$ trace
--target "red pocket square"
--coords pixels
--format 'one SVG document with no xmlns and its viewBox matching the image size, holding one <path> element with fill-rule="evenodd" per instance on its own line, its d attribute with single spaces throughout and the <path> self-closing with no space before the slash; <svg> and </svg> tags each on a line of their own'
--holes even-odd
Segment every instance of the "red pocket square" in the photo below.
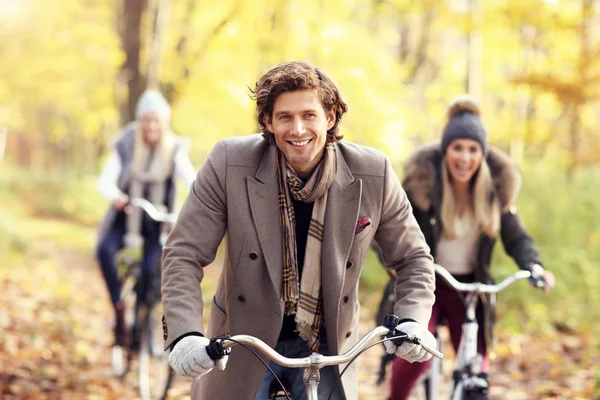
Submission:
<svg viewBox="0 0 600 400">
<path fill-rule="evenodd" d="M 371 219 L 368 217 L 363 217 L 358 219 L 355 230 L 355 234 L 357 234 L 364 230 L 365 228 L 371 224 Z"/>
</svg>

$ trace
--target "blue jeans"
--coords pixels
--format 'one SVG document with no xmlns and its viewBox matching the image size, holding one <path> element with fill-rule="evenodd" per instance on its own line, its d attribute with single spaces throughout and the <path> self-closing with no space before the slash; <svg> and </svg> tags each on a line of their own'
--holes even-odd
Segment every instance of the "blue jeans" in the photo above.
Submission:
<svg viewBox="0 0 600 400">
<path fill-rule="evenodd" d="M 124 213 L 119 213 L 113 224 L 109 230 L 101 240 L 96 251 L 96 256 L 99 262 L 113 305 L 117 303 L 120 299 L 120 282 L 118 278 L 118 273 L 115 261 L 115 254 L 124 247 L 124 236 L 126 231 Z M 143 225 L 142 234 L 144 238 L 143 257 L 141 262 L 142 276 L 141 284 L 145 287 L 146 283 L 150 281 L 152 270 L 159 261 L 162 253 L 162 248 L 160 242 L 160 231 L 159 224 L 151 223 Z"/>
<path fill-rule="evenodd" d="M 274 362 L 270 362 L 269 366 L 280 379 L 284 378 L 290 383 L 290 394 L 293 400 L 307 400 L 303 375 L 305 370 L 302 368 L 286 368 L 279 365 Z M 338 367 L 329 366 L 320 369 L 320 381 L 318 387 L 318 393 L 319 399 L 344 400 L 342 392 L 333 369 Z M 275 347 L 276 351 L 286 357 L 293 358 L 307 357 L 311 354 L 308 343 L 300 337 L 279 341 Z M 271 384 L 275 380 L 271 372 L 267 370 L 264 376 L 259 389 L 254 400 L 267 400 Z M 322 343 L 319 352 L 325 355 L 329 355 L 327 345 Z M 332 391 L 333 388 L 333 394 L 329 397 Z"/>
</svg>

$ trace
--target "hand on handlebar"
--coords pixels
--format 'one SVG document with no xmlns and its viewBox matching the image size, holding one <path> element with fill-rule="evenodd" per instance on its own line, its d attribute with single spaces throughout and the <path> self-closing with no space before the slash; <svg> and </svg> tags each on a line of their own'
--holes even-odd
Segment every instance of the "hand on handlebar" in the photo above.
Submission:
<svg viewBox="0 0 600 400">
<path fill-rule="evenodd" d="M 127 194 L 123 193 L 117 198 L 117 199 L 113 201 L 112 205 L 114 209 L 119 210 L 123 210 L 127 207 L 129 202 L 129 198 Z"/>
<path fill-rule="evenodd" d="M 555 284 L 555 279 L 554 274 L 550 271 L 545 270 L 541 265 L 537 264 L 532 264 L 529 268 L 531 272 L 530 284 L 535 287 L 542 288 L 547 294 L 551 291 Z"/>
<path fill-rule="evenodd" d="M 178 374 L 192 378 L 196 378 L 205 374 L 215 367 L 221 370 L 225 369 L 228 358 L 228 355 L 223 356 L 222 358 L 215 361 L 208 356 L 207 347 L 211 342 L 208 338 L 200 336 L 186 336 L 179 341 L 173 348 L 169 356 L 169 362 L 171 366 Z"/>
<path fill-rule="evenodd" d="M 388 354 L 393 354 L 406 360 L 411 363 L 414 362 L 425 362 L 433 356 L 428 352 L 419 344 L 420 342 L 432 349 L 436 349 L 436 339 L 428 330 L 425 326 L 413 321 L 408 321 L 397 324 L 396 332 L 400 334 L 405 334 L 417 340 L 412 341 L 404 339 L 390 340 L 385 341 L 384 345 Z"/>
</svg>

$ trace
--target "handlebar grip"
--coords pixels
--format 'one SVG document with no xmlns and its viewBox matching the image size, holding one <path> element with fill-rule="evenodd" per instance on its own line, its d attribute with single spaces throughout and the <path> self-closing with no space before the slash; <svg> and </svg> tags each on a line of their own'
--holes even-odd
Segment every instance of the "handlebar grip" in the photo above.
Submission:
<svg viewBox="0 0 600 400">
<path fill-rule="evenodd" d="M 444 356 L 443 353 L 426 345 L 422 343 L 421 342 L 421 346 L 428 352 L 433 356 L 439 359 L 443 359 Z"/>
<path fill-rule="evenodd" d="M 207 354 L 214 362 L 221 359 L 225 356 L 229 354 L 229 350 L 225 350 L 222 345 L 221 340 L 211 339 L 209 343 L 206 348 Z"/>
<path fill-rule="evenodd" d="M 439 351 L 433 348 L 428 346 L 421 341 L 417 338 L 408 335 L 397 330 L 395 330 L 394 336 L 404 336 L 400 338 L 392 339 L 392 342 L 398 346 L 401 346 L 403 342 L 407 342 L 419 345 L 429 353 L 436 358 L 443 359 L 444 355 Z"/>
<path fill-rule="evenodd" d="M 533 286 L 540 289 L 545 290 L 546 286 L 546 284 L 545 280 L 541 277 L 536 277 L 532 276 L 529 278 L 528 279 L 532 286 Z"/>
<path fill-rule="evenodd" d="M 392 342 L 398 346 L 401 346 L 403 342 L 407 342 L 419 345 L 434 357 L 441 359 L 444 357 L 443 353 L 435 349 L 430 347 L 425 344 L 418 338 L 400 331 L 395 327 L 386 337 L 393 337 Z"/>
</svg>

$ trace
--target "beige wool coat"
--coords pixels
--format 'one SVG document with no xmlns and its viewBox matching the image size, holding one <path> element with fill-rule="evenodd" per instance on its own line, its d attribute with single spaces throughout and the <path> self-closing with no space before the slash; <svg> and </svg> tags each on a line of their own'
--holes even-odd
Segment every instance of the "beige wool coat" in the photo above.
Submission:
<svg viewBox="0 0 600 400">
<path fill-rule="evenodd" d="M 183 205 L 176 224 L 164 248 L 162 290 L 165 316 L 164 325 L 165 348 L 169 348 L 174 340 L 189 332 L 199 332 L 210 338 L 223 333 L 253 335 L 274 347 L 281 329 L 284 309 L 281 298 L 282 276 L 282 239 L 278 201 L 278 184 L 276 168 L 276 146 L 258 135 L 225 139 L 217 143 L 200 170 L 192 189 Z M 410 318 L 427 326 L 434 300 L 434 274 L 429 249 L 413 216 L 411 207 L 388 158 L 381 151 L 340 141 L 337 145 L 337 174 L 329 190 L 325 220 L 322 256 L 322 290 L 327 341 L 331 354 L 338 354 L 347 350 L 358 340 L 358 324 L 360 308 L 358 302 L 358 283 L 364 260 L 373 238 L 380 244 L 385 263 L 397 271 L 395 314 L 401 319 Z M 232 351 L 225 371 L 214 370 L 194 381 L 192 387 L 192 399 L 253 400 L 266 369 L 255 357 L 238 345 Z M 203 327 L 203 294 L 201 286 L 205 267 L 214 261 L 218 247 L 224 239 L 224 253 L 219 282 L 211 304 L 208 330 Z M 348 400 L 358 399 L 357 376 L 354 362 L 343 377 L 345 395 Z M 364 230 L 355 234 L 358 218 L 369 217 L 371 222 Z"/>
</svg>

